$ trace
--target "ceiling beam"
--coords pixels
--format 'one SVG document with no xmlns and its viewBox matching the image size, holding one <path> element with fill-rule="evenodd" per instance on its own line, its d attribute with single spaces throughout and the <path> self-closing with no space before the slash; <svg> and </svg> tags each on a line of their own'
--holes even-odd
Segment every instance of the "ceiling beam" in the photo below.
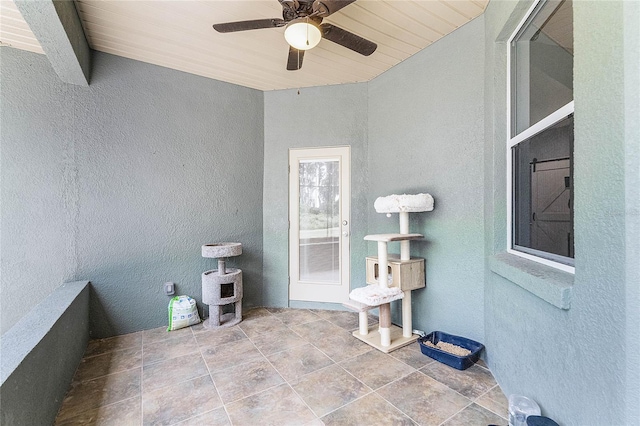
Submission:
<svg viewBox="0 0 640 426">
<path fill-rule="evenodd" d="M 74 2 L 70 0 L 14 0 L 14 2 L 41 45 L 54 70 L 62 81 L 75 85 L 88 86 L 90 78 L 91 50 L 86 39 Z"/>
</svg>

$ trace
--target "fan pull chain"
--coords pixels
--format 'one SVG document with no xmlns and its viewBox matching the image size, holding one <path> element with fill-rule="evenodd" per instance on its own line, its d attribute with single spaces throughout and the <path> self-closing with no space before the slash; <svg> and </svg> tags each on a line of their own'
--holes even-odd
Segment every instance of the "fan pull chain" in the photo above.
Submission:
<svg viewBox="0 0 640 426">
<path fill-rule="evenodd" d="M 307 17 L 306 36 L 306 45 L 309 46 L 309 18 Z"/>
</svg>

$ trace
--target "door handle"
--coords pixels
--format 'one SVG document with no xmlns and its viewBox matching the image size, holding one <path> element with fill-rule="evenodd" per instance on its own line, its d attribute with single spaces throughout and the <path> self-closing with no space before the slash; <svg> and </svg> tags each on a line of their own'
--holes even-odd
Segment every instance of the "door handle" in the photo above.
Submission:
<svg viewBox="0 0 640 426">
<path fill-rule="evenodd" d="M 345 231 L 342 233 L 343 237 L 347 237 L 349 236 L 349 232 Z"/>
</svg>

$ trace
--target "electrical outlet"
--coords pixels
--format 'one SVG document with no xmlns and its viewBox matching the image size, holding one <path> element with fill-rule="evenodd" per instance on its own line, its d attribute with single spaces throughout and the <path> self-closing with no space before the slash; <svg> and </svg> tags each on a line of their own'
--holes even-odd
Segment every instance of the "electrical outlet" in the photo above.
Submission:
<svg viewBox="0 0 640 426">
<path fill-rule="evenodd" d="M 175 293 L 175 286 L 173 282 L 167 282 L 165 283 L 164 283 L 163 287 L 165 294 L 166 295 L 174 295 Z"/>
</svg>

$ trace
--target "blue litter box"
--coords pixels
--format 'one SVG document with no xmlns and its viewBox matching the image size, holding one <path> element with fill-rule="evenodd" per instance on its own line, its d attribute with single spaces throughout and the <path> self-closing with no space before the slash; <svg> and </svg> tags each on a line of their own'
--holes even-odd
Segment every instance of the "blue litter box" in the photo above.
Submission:
<svg viewBox="0 0 640 426">
<path fill-rule="evenodd" d="M 453 335 L 438 331 L 434 331 L 418 339 L 423 354 L 428 356 L 440 362 L 459 370 L 464 370 L 472 366 L 479 358 L 480 353 L 485 346 L 478 342 L 466 338 Z M 436 345 L 440 341 L 453 344 L 469 350 L 472 352 L 467 356 L 458 356 L 426 345 L 427 340 Z"/>
</svg>

